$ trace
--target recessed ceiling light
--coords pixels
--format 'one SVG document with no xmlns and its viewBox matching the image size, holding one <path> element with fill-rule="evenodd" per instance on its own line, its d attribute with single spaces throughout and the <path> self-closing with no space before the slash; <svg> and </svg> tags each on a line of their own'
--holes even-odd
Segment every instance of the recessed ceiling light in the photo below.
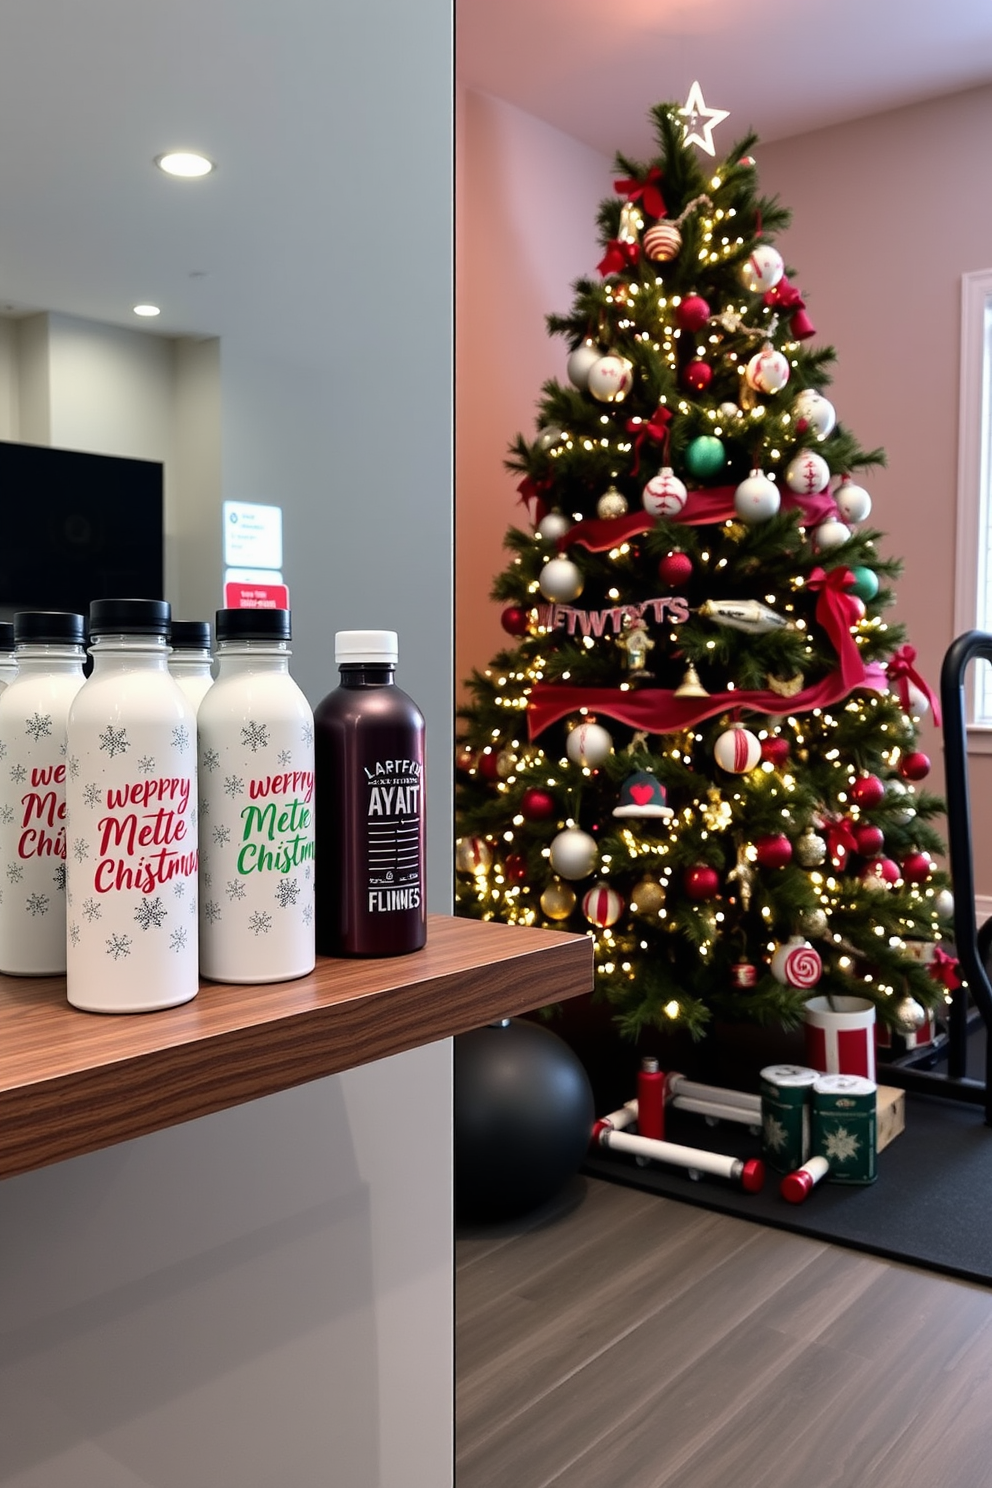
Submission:
<svg viewBox="0 0 992 1488">
<path fill-rule="evenodd" d="M 162 171 L 173 176 L 192 178 L 204 176 L 212 172 L 215 168 L 214 163 L 208 158 L 198 153 L 185 151 L 168 152 L 155 158 L 155 163 Z"/>
<path fill-rule="evenodd" d="M 146 317 L 154 317 L 160 314 L 160 307 L 152 304 L 138 304 L 133 307 L 133 313 L 139 316 Z"/>
</svg>

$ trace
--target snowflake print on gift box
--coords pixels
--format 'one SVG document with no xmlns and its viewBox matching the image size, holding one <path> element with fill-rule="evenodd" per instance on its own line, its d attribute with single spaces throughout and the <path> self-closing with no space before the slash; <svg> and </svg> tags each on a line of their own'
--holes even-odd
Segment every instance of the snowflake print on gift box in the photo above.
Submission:
<svg viewBox="0 0 992 1488">
<path fill-rule="evenodd" d="M 254 754 L 261 748 L 267 747 L 269 743 L 268 727 L 249 719 L 248 725 L 241 728 L 241 738 L 243 747 L 250 748 Z"/>
<path fill-rule="evenodd" d="M 0 808 L 0 822 L 4 825 L 10 825 L 14 820 L 14 811 L 10 806 L 6 805 Z"/>
<path fill-rule="evenodd" d="M 187 938 L 188 933 L 185 927 L 178 927 L 172 934 L 169 943 L 170 949 L 179 952 L 186 948 Z"/>
<path fill-rule="evenodd" d="M 212 772 L 219 766 L 220 760 L 219 752 L 215 749 L 208 749 L 204 751 L 202 759 L 202 766 L 209 771 Z"/>
<path fill-rule="evenodd" d="M 196 917 L 198 909 L 198 897 L 194 892 L 189 901 L 189 911 L 192 916 Z"/>
<path fill-rule="evenodd" d="M 50 907 L 50 900 L 48 896 L 38 893 L 33 893 L 28 896 L 26 903 L 27 912 L 33 917 L 46 914 Z"/>
<path fill-rule="evenodd" d="M 8 864 L 6 872 L 8 880 L 11 884 L 22 881 L 23 875 L 23 865 L 16 863 Z"/>
<path fill-rule="evenodd" d="M 205 903 L 204 911 L 207 921 L 212 924 L 218 922 L 222 917 L 221 906 L 214 900 L 210 900 Z"/>
<path fill-rule="evenodd" d="M 185 752 L 189 746 L 190 742 L 190 735 L 188 730 L 185 725 L 180 725 L 172 729 L 172 745 L 181 752 Z"/>
<path fill-rule="evenodd" d="M 146 775 L 154 772 L 156 765 L 155 758 L 148 755 L 140 757 L 137 761 L 137 768 L 139 772 Z"/>
<path fill-rule="evenodd" d="M 178 879 L 173 886 L 173 893 L 176 898 L 181 898 L 184 896 L 186 887 L 185 883 L 182 879 Z"/>
<path fill-rule="evenodd" d="M 280 766 L 287 766 L 291 764 L 292 760 L 292 755 L 290 750 L 281 750 L 277 757 L 277 761 Z"/>
<path fill-rule="evenodd" d="M 842 1126 L 838 1126 L 835 1131 L 826 1133 L 824 1156 L 838 1162 L 843 1162 L 856 1156 L 861 1144 L 857 1136 Z"/>
<path fill-rule="evenodd" d="M 92 808 L 100 804 L 101 800 L 101 791 L 99 785 L 95 783 L 89 783 L 84 787 L 83 794 L 83 798 L 86 805 Z"/>
<path fill-rule="evenodd" d="M 10 778 L 12 782 L 19 784 L 23 783 L 26 778 L 27 772 L 25 767 L 18 763 L 10 767 Z"/>
<path fill-rule="evenodd" d="M 238 880 L 231 880 L 226 884 L 226 889 L 228 896 L 231 901 L 244 899 L 246 892 L 245 886 Z"/>
<path fill-rule="evenodd" d="M 6 758 L 7 748 L 6 742 L 0 740 L 0 759 Z"/>
<path fill-rule="evenodd" d="M 312 904 L 308 902 L 304 906 L 302 915 L 304 924 L 308 926 L 311 924 L 313 917 L 313 908 Z"/>
<path fill-rule="evenodd" d="M 141 927 L 143 931 L 147 931 L 150 927 L 160 928 L 164 919 L 167 915 L 167 911 L 160 897 L 153 899 L 143 897 L 140 904 L 134 911 L 134 919 Z"/>
<path fill-rule="evenodd" d="M 231 837 L 230 829 L 225 826 L 221 825 L 213 828 L 213 840 L 215 845 L 221 845 L 230 843 Z"/>
<path fill-rule="evenodd" d="M 131 742 L 127 739 L 126 728 L 115 729 L 112 725 L 108 724 L 107 728 L 98 735 L 100 750 L 106 752 L 111 759 L 127 751 Z"/>
<path fill-rule="evenodd" d="M 763 1124 L 763 1136 L 766 1147 L 777 1154 L 784 1149 L 787 1137 L 786 1129 L 773 1115 L 767 1114 Z"/>
<path fill-rule="evenodd" d="M 102 914 L 101 906 L 93 898 L 89 898 L 84 901 L 83 908 L 83 914 L 90 923 L 101 918 Z"/>
<path fill-rule="evenodd" d="M 80 763 L 77 757 L 71 755 L 67 762 L 67 767 L 69 778 L 74 779 L 78 778 L 80 767 Z"/>
<path fill-rule="evenodd" d="M 36 711 L 31 718 L 25 720 L 25 733 L 29 735 L 37 742 L 44 737 L 50 737 L 52 733 L 52 715 L 42 715 Z"/>
<path fill-rule="evenodd" d="M 302 741 L 308 746 L 312 744 L 314 739 L 314 732 L 312 723 L 308 721 L 304 723 L 302 730 Z"/>
<path fill-rule="evenodd" d="M 81 931 L 78 923 L 72 922 L 69 926 L 69 936 L 71 943 L 75 946 L 79 943 Z"/>
<path fill-rule="evenodd" d="M 78 838 L 74 840 L 72 851 L 77 862 L 81 862 L 89 856 L 89 846 L 85 839 Z"/>
<path fill-rule="evenodd" d="M 248 921 L 248 926 L 257 937 L 260 934 L 268 934 L 272 925 L 272 917 L 268 913 L 260 911 L 254 911 Z"/>
<path fill-rule="evenodd" d="M 66 887 L 66 867 L 65 863 L 61 863 L 56 866 L 53 876 L 53 882 L 57 891 L 65 891 Z"/>
<path fill-rule="evenodd" d="M 244 780 L 236 775 L 232 775 L 225 778 L 224 787 L 224 792 L 233 798 L 244 791 Z"/>
<path fill-rule="evenodd" d="M 132 948 L 132 942 L 129 936 L 115 933 L 106 939 L 107 954 L 113 957 L 115 961 L 129 956 Z"/>
<path fill-rule="evenodd" d="M 275 897 L 280 907 L 284 908 L 296 905 L 300 889 L 298 880 L 285 878 L 280 880 L 275 891 Z"/>
</svg>

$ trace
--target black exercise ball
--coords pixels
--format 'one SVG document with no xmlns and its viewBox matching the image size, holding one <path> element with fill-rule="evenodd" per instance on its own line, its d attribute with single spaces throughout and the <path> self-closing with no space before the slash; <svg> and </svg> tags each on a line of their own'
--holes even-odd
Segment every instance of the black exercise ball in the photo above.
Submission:
<svg viewBox="0 0 992 1488">
<path fill-rule="evenodd" d="M 458 1035 L 454 1041 L 454 1117 L 455 1199 L 458 1218 L 489 1221 L 521 1214 L 549 1199 L 578 1169 L 589 1146 L 594 1117 L 593 1093 L 583 1066 L 567 1044 L 549 1029 L 516 1018 Z"/>
</svg>

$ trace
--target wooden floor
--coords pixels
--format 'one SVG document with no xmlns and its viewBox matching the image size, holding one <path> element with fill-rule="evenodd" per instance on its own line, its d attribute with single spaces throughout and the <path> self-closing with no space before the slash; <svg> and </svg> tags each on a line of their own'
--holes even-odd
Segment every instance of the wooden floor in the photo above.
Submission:
<svg viewBox="0 0 992 1488">
<path fill-rule="evenodd" d="M 456 1254 L 456 1488 L 824 1488 L 983 1488 L 992 1482 L 992 1291 L 594 1179 L 578 1178 L 546 1209 L 512 1225 L 459 1231 Z"/>
</svg>

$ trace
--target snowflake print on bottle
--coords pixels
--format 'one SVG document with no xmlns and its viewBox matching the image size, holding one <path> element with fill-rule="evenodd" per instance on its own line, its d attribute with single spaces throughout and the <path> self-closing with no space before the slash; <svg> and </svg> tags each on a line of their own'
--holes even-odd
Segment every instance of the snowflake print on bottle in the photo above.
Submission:
<svg viewBox="0 0 992 1488">
<path fill-rule="evenodd" d="M 197 831 L 192 817 L 196 802 L 195 717 L 191 704 L 168 672 L 169 605 L 159 600 L 102 600 L 91 606 L 90 623 L 94 669 L 73 703 L 68 722 L 69 748 L 79 763 L 78 777 L 66 783 L 72 847 L 66 862 L 76 935 L 69 937 L 67 983 L 69 1002 L 85 1010 L 108 1012 L 151 1011 L 191 1000 L 199 989 L 195 936 L 189 935 L 185 906 L 174 897 L 177 884 L 194 890 L 198 871 Z"/>
<path fill-rule="evenodd" d="M 217 612 L 217 677 L 198 712 L 200 790 L 206 794 L 204 844 L 201 864 L 200 954 L 202 975 L 215 980 L 250 983 L 283 980 L 303 975 L 314 967 L 313 882 L 302 875 L 313 859 L 314 818 L 313 725 L 311 709 L 288 671 L 289 612 L 236 610 Z"/>
<path fill-rule="evenodd" d="M 61 974 L 66 970 L 66 907 L 65 884 L 66 826 L 66 719 L 72 700 L 83 685 L 84 623 L 82 615 L 34 611 L 18 614 L 15 629 L 17 676 L 0 694 L 0 755 L 6 763 L 6 780 L 0 780 L 0 857 L 8 889 L 0 904 L 0 971 L 15 975 Z"/>
</svg>

